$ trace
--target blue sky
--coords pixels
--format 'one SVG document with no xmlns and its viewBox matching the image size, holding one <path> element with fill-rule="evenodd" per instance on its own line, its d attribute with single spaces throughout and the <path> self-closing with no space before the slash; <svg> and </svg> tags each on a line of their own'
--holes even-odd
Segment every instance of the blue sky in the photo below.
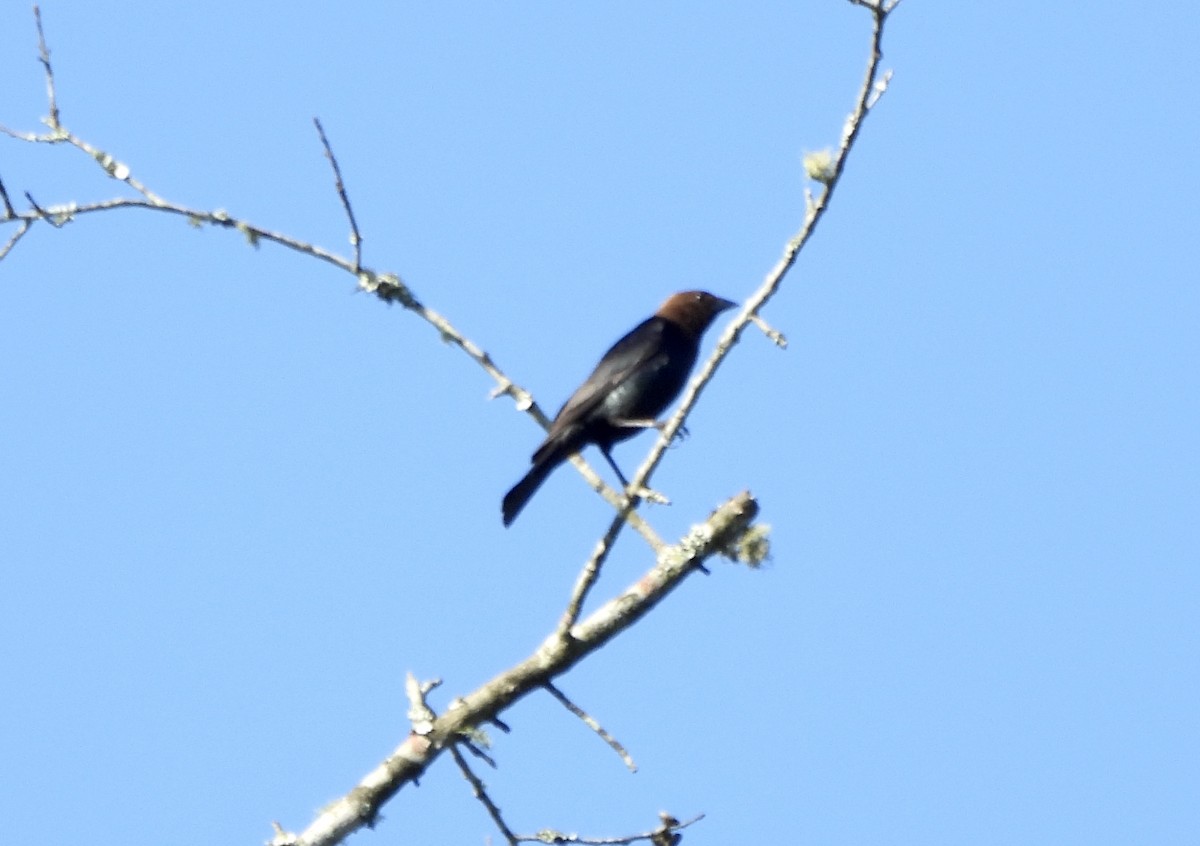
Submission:
<svg viewBox="0 0 1200 846">
<path fill-rule="evenodd" d="M 1200 133 L 1190 94 L 1200 17 L 1193 4 L 906 3 L 891 19 L 884 49 L 894 83 L 868 122 L 828 216 L 764 317 L 791 339 L 786 352 L 748 331 L 654 478 L 675 504 L 643 509 L 669 540 L 736 491 L 752 489 L 772 530 L 773 561 L 760 572 L 718 563 L 560 683 L 631 750 L 637 775 L 548 696 L 512 708 L 485 778 L 513 828 L 617 835 L 652 828 L 659 810 L 708 817 L 686 834 L 688 844 L 787 840 L 823 844 L 1185 843 L 1200 826 L 1200 531 L 1195 225 Z M 125 211 L 34 230 L 0 266 L 0 657 L 0 814 L 13 844 L 260 843 L 274 820 L 299 830 L 405 736 L 404 672 L 445 679 L 436 708 L 526 656 L 551 628 L 610 511 L 569 469 L 557 473 L 509 531 L 500 527 L 499 497 L 522 473 L 541 432 L 506 399 L 487 403 L 488 377 L 413 316 L 353 292 L 353 280 L 321 263 L 162 215 Z M 42 4 L 65 123 L 171 201 L 217 209 L 347 253 L 347 230 L 310 118 L 320 116 L 339 156 L 373 268 L 395 271 L 552 412 L 611 343 L 673 291 L 697 286 L 740 299 L 760 283 L 803 218 L 803 152 L 835 144 L 865 65 L 870 16 L 847 3 L 454 5 L 48 2 Z M 477 843 L 499 836 L 448 758 L 394 801 L 362 842 Z M 0 176 L 15 199 L 28 189 L 41 204 L 113 197 L 120 189 L 79 153 L 0 140 Z M 29 6 L 10 2 L 0 13 L 0 123 L 33 130 L 46 107 Z M 607 566 L 596 600 L 613 595 L 650 565 L 644 544 L 628 533 Z M 642 437 L 616 450 L 629 470 L 651 444 Z"/>
</svg>

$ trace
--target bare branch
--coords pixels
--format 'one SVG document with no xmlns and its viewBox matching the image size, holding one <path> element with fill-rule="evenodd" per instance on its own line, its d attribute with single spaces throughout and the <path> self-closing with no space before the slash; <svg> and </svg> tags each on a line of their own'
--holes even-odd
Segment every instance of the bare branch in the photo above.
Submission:
<svg viewBox="0 0 1200 846">
<path fill-rule="evenodd" d="M 30 228 L 33 223 L 29 220 L 21 220 L 14 233 L 0 250 L 0 260 L 4 259 L 11 251 L 20 239 Z M 3 203 L 5 211 L 4 222 L 20 219 L 13 206 L 6 188 L 2 180 L 0 180 L 0 199 Z"/>
<path fill-rule="evenodd" d="M 334 173 L 336 190 L 351 227 L 350 242 L 354 249 L 354 272 L 356 276 L 361 272 L 362 239 L 345 187 L 339 164 L 333 152 L 322 125 L 319 119 L 314 117 L 313 122 L 318 132 L 326 157 L 329 161 Z"/>
<path fill-rule="evenodd" d="M 597 543 L 591 555 L 578 576 L 566 608 L 559 622 L 558 633 L 563 637 L 567 637 L 578 620 L 587 596 L 598 580 L 601 568 L 624 524 L 624 519 L 613 520 L 605 534 Z M 624 499 L 618 516 L 622 518 L 634 513 L 632 509 L 636 500 Z"/>
<path fill-rule="evenodd" d="M 59 111 L 56 98 L 55 83 L 49 52 L 44 35 L 40 9 L 39 5 L 34 5 L 33 10 L 38 38 L 39 54 L 39 60 L 43 66 L 45 73 L 49 106 L 49 113 L 47 124 L 52 130 L 57 131 L 60 127 Z"/>
<path fill-rule="evenodd" d="M 495 825 L 510 846 L 525 842 L 538 842 L 548 844 L 580 844 L 584 846 L 619 846 L 645 840 L 664 846 L 679 843 L 678 831 L 688 827 L 705 818 L 703 813 L 683 822 L 666 813 L 660 813 L 660 826 L 654 830 L 627 836 L 603 838 L 591 838 L 545 829 L 533 835 L 516 835 L 503 817 L 502 811 L 488 793 L 486 785 L 474 772 L 455 744 L 451 745 L 449 751 L 464 778 L 471 786 L 473 795 L 481 802 Z M 276 841 L 288 835 L 275 823 Z"/>
<path fill-rule="evenodd" d="M 5 220 L 15 219 L 18 215 L 11 203 L 7 190 L 1 178 L 0 180 L 0 200 L 2 200 L 5 210 Z"/>
<path fill-rule="evenodd" d="M 26 199 L 30 204 L 34 211 L 32 219 L 38 219 L 45 220 L 56 228 L 60 228 L 65 225 L 66 219 L 62 218 L 59 214 L 53 216 L 39 205 L 33 197 L 30 192 L 26 191 L 24 195 Z"/>
<path fill-rule="evenodd" d="M 425 696 L 443 682 L 439 679 L 419 683 L 414 675 L 410 671 L 406 676 L 405 691 L 411 705 L 407 714 L 414 733 L 421 735 L 429 733 L 437 714 L 428 706 Z"/>
<path fill-rule="evenodd" d="M 450 753 L 466 780 L 470 783 L 474 796 L 482 803 L 495 824 L 508 843 L 514 846 L 520 841 L 503 819 L 501 811 L 487 793 L 486 786 L 470 768 L 466 760 L 453 744 L 450 748 Z"/>
<path fill-rule="evenodd" d="M 782 349 L 786 349 L 788 345 L 787 338 L 779 331 L 775 329 L 768 324 L 757 314 L 749 315 L 749 321 L 763 332 L 765 336 Z"/>
<path fill-rule="evenodd" d="M 29 229 L 31 225 L 29 221 L 22 221 L 18 228 L 11 238 L 6 243 L 3 248 L 0 248 L 0 260 L 4 259 L 20 239 Z"/>
<path fill-rule="evenodd" d="M 608 744 L 619 756 L 631 772 L 637 772 L 637 766 L 623 745 L 618 741 L 592 717 L 564 694 L 553 683 L 547 682 L 544 688 L 573 714 L 581 720 Z"/>
<path fill-rule="evenodd" d="M 153 205 L 166 207 L 168 202 L 153 192 L 145 185 L 133 177 L 130 168 L 110 154 L 95 147 L 86 141 L 60 126 L 61 140 L 81 150 L 94 160 L 108 176 L 127 185 L 142 196 Z"/>
<path fill-rule="evenodd" d="M 487 764 L 494 770 L 499 769 L 496 761 L 473 741 L 464 737 L 459 740 L 458 744 L 466 748 L 475 757 L 483 761 Z"/>
</svg>

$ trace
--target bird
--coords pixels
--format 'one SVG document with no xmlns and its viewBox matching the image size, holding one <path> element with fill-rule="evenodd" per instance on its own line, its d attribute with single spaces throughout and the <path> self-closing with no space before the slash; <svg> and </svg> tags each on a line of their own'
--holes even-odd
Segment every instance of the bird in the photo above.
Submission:
<svg viewBox="0 0 1200 846">
<path fill-rule="evenodd" d="M 532 468 L 502 499 L 503 525 L 509 526 L 552 471 L 588 444 L 597 445 L 626 488 L 628 484 L 611 455 L 611 447 L 647 428 L 662 428 L 655 418 L 679 396 L 696 361 L 702 336 L 720 313 L 737 305 L 733 302 L 701 290 L 678 292 L 666 299 L 656 312 L 617 341 L 603 356 L 583 384 L 566 401 L 553 420 L 544 441 L 531 456 Z"/>
</svg>

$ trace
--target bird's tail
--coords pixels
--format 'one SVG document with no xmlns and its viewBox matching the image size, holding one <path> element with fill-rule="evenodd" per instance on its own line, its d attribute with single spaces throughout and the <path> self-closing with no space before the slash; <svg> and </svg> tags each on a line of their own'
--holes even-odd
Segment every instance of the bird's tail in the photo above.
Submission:
<svg viewBox="0 0 1200 846">
<path fill-rule="evenodd" d="M 507 527 L 512 523 L 523 508 L 559 462 L 551 461 L 535 463 L 528 473 L 504 496 L 502 503 L 503 524 Z"/>
</svg>

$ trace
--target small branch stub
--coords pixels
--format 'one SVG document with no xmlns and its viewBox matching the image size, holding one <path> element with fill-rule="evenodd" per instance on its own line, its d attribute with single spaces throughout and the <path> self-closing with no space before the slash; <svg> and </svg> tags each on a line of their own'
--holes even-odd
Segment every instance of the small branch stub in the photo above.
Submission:
<svg viewBox="0 0 1200 846">
<path fill-rule="evenodd" d="M 410 705 L 407 716 L 412 726 L 412 731 L 416 734 L 424 736 L 430 733 L 437 715 L 428 705 L 425 698 L 427 694 L 442 683 L 440 679 L 419 683 L 414 675 L 410 671 L 406 676 L 405 689 Z"/>
</svg>

